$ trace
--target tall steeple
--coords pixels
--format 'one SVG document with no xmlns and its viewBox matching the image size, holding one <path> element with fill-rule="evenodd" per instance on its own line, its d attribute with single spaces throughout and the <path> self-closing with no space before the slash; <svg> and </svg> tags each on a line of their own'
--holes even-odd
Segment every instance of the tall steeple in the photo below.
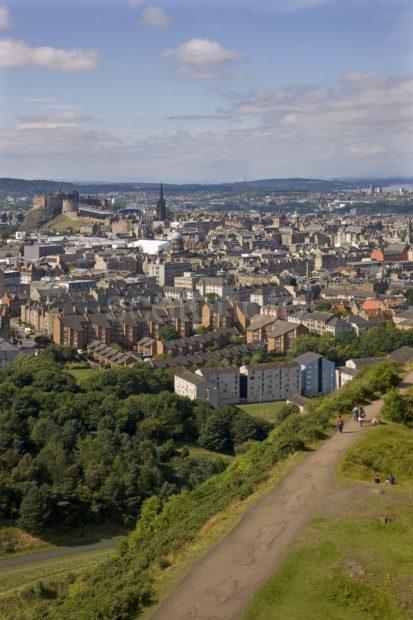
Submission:
<svg viewBox="0 0 413 620">
<path fill-rule="evenodd" d="M 156 217 L 157 221 L 165 221 L 166 219 L 166 201 L 164 197 L 163 188 L 163 183 L 161 183 L 160 190 L 160 196 L 157 202 L 156 213 Z"/>
</svg>

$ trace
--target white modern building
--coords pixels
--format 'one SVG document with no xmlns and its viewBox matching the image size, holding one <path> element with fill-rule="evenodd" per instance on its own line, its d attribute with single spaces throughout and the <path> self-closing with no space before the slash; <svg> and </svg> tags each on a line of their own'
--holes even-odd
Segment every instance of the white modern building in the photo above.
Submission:
<svg viewBox="0 0 413 620">
<path fill-rule="evenodd" d="M 215 406 L 219 405 L 217 395 L 218 391 L 214 384 L 198 374 L 185 370 L 181 370 L 176 373 L 174 379 L 174 392 L 180 396 L 186 397 L 192 400 L 207 400 L 211 405 Z"/>
</svg>

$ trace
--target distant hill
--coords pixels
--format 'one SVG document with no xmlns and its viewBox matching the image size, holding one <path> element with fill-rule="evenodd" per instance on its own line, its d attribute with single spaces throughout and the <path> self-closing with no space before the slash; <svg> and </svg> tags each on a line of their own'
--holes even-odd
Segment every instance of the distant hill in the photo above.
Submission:
<svg viewBox="0 0 413 620">
<path fill-rule="evenodd" d="M 215 184 L 166 184 L 165 189 L 170 193 L 202 191 L 253 191 L 274 192 L 313 191 L 331 191 L 348 190 L 368 187 L 373 184 L 380 188 L 390 185 L 402 185 L 413 184 L 413 177 L 391 177 L 389 178 L 365 178 L 333 179 L 329 180 L 321 179 L 296 178 L 282 179 L 266 179 Z M 159 183 L 84 183 L 62 182 L 51 180 L 31 180 L 7 178 L 0 178 L 0 198 L 6 196 L 27 196 L 31 197 L 38 193 L 56 191 L 59 187 L 63 192 L 75 189 L 84 194 L 95 194 L 111 192 L 146 190 L 144 191 L 158 191 Z"/>
</svg>

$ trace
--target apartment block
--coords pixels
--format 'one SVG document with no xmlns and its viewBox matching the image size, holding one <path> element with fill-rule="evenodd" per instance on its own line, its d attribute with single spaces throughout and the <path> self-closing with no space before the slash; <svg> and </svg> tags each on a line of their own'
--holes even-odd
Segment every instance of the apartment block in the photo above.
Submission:
<svg viewBox="0 0 413 620">
<path fill-rule="evenodd" d="M 296 395 L 301 393 L 301 372 L 299 364 L 295 362 L 276 361 L 263 364 L 253 364 L 242 366 L 240 370 L 241 376 L 241 384 L 240 395 L 242 402 L 253 403 L 268 402 L 280 400 L 285 400 L 291 396 Z"/>
<path fill-rule="evenodd" d="M 175 375 L 175 393 L 193 399 L 197 398 L 207 400 L 214 406 L 247 403 L 255 403 L 285 400 L 295 395 L 299 395 L 301 391 L 301 372 L 300 365 L 295 362 L 276 361 L 264 364 L 245 365 L 240 368 L 201 368 L 194 372 L 180 371 Z"/>
<path fill-rule="evenodd" d="M 191 400 L 205 400 L 214 406 L 218 406 L 217 392 L 217 388 L 206 378 L 198 374 L 185 370 L 179 370 L 174 377 L 174 389 L 175 393 L 181 396 L 189 398 Z"/>
<path fill-rule="evenodd" d="M 294 361 L 300 365 L 301 372 L 302 386 L 301 394 L 306 397 L 315 396 L 319 394 L 330 394 L 336 387 L 336 379 L 335 364 L 317 353 L 307 352 L 294 358 Z"/>
<path fill-rule="evenodd" d="M 236 367 L 229 367 L 227 368 L 205 368 L 197 369 L 195 373 L 207 379 L 210 383 L 214 385 L 217 391 L 217 398 L 220 405 L 227 404 L 237 404 L 240 400 L 240 370 Z"/>
</svg>

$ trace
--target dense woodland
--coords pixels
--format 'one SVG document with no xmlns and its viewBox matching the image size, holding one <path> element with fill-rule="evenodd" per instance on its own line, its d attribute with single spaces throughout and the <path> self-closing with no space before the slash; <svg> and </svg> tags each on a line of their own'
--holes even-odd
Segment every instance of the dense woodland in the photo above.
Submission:
<svg viewBox="0 0 413 620">
<path fill-rule="evenodd" d="M 128 369 L 108 369 L 92 375 L 79 385 L 71 375 L 63 371 L 63 364 L 74 355 L 73 350 L 51 346 L 43 350 L 38 357 L 22 356 L 0 374 L 0 519 L 15 521 L 26 530 L 37 532 L 58 525 L 70 526 L 81 523 L 106 520 L 134 522 L 145 499 L 154 495 L 164 499 L 183 488 L 192 489 L 212 475 L 225 469 L 222 459 L 192 458 L 185 444 L 194 444 L 215 451 L 233 453 L 236 447 L 251 439 L 265 439 L 270 428 L 267 423 L 257 421 L 235 407 L 222 407 L 214 409 L 204 402 L 193 402 L 172 393 L 173 379 L 167 372 L 139 366 Z"/>
</svg>

